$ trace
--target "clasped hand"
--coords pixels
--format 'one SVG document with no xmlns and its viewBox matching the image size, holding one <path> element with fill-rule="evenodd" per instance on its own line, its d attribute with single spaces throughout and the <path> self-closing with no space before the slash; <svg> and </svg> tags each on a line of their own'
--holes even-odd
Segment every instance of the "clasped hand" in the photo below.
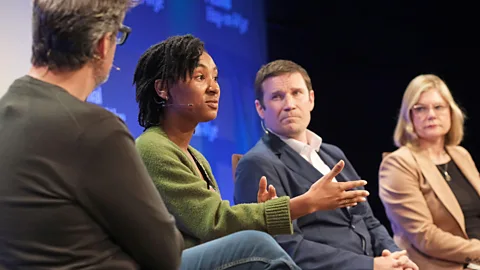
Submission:
<svg viewBox="0 0 480 270">
<path fill-rule="evenodd" d="M 419 270 L 418 266 L 414 262 L 409 259 L 405 250 L 394 252 L 393 253 L 386 249 L 382 253 L 382 257 L 376 257 L 374 260 L 374 270 Z"/>
</svg>

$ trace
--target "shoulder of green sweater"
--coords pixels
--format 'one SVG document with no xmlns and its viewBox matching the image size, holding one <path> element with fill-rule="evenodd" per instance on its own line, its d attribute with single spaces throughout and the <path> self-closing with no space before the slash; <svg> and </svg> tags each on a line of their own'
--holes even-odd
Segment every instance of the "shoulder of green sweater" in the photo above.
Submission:
<svg viewBox="0 0 480 270">
<path fill-rule="evenodd" d="M 176 155 L 182 154 L 180 150 L 175 145 L 172 141 L 170 141 L 166 135 L 160 127 L 150 127 L 141 134 L 135 141 L 136 147 L 139 153 L 143 159 L 155 158 L 159 158 L 167 156 Z"/>
</svg>

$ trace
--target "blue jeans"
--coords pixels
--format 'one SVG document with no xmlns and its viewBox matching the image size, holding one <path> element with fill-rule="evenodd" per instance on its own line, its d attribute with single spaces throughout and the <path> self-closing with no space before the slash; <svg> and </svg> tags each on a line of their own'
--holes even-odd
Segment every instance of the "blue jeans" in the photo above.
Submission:
<svg viewBox="0 0 480 270">
<path fill-rule="evenodd" d="M 270 235 L 259 231 L 241 231 L 236 233 L 184 250 L 182 256 L 181 270 L 198 270 L 202 269 L 211 270 L 222 270 L 226 269 L 233 270 L 262 269 L 266 269 L 270 270 L 277 269 L 301 270 L 289 256 Z"/>
</svg>

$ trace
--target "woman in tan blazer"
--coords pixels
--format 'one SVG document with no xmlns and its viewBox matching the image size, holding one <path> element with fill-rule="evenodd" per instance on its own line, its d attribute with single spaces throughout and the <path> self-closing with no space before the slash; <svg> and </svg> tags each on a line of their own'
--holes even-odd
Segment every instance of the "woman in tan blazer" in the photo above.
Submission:
<svg viewBox="0 0 480 270">
<path fill-rule="evenodd" d="M 468 151 L 459 145 L 463 137 L 463 129 L 464 115 L 455 102 L 446 84 L 435 75 L 420 75 L 412 80 L 405 91 L 394 135 L 394 140 L 399 149 L 385 157 L 380 165 L 379 176 L 379 195 L 384 205 L 394 233 L 394 240 L 400 248 L 407 250 L 410 258 L 423 270 L 441 270 L 480 269 L 480 180 L 479 173 Z"/>
</svg>

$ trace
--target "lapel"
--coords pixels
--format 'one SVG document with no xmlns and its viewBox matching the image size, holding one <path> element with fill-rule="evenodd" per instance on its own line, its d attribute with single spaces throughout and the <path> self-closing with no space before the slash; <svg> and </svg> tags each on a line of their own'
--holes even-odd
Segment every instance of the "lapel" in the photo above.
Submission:
<svg viewBox="0 0 480 270">
<path fill-rule="evenodd" d="M 280 139 L 279 137 L 275 135 L 268 131 L 262 138 L 263 141 L 279 158 L 292 172 L 301 176 L 310 182 L 315 183 L 319 179 L 324 175 L 317 170 L 307 161 L 294 150 Z"/>
<path fill-rule="evenodd" d="M 333 168 L 336 164 L 339 161 L 334 160 L 332 156 L 325 152 L 322 146 L 321 145 L 319 153 L 318 153 L 320 157 L 325 163 L 329 168 Z M 348 179 L 345 175 L 345 171 L 343 170 L 334 178 L 339 182 L 344 182 L 348 181 Z M 350 218 L 351 218 L 350 212 L 349 208 L 343 207 L 345 208 L 341 208 L 342 212 Z"/>
<path fill-rule="evenodd" d="M 311 164 L 278 137 L 270 132 L 267 132 L 262 138 L 263 141 L 279 158 L 291 171 L 301 176 L 306 179 L 313 184 L 324 175 L 320 172 Z M 325 163 L 331 168 L 337 163 L 329 155 L 325 154 L 320 154 L 320 156 Z M 341 208 L 342 212 L 349 218 L 351 218 L 350 211 L 346 208 Z M 340 180 L 345 181 L 345 178 Z M 326 158 L 327 160 L 323 159 Z M 335 179 L 339 180 L 338 178 Z"/>
<path fill-rule="evenodd" d="M 439 199 L 446 208 L 455 219 L 466 236 L 465 222 L 463 213 L 459 204 L 454 194 L 448 184 L 435 165 L 428 156 L 423 153 L 412 150 L 412 153 L 416 160 L 422 173 Z M 459 158 L 462 160 L 458 160 L 458 156 L 454 154 L 451 158 L 453 159 L 457 166 L 464 161 L 464 158 Z M 450 150 L 448 153 L 450 154 Z"/>
<path fill-rule="evenodd" d="M 329 168 L 333 168 L 338 162 L 339 161 L 334 160 L 332 156 L 324 151 L 323 147 L 321 147 L 320 150 L 320 152 L 318 153 L 320 157 L 325 163 Z M 340 182 L 344 182 L 348 181 L 348 179 L 345 175 L 345 171 L 343 169 L 335 178 L 336 180 Z"/>
</svg>

